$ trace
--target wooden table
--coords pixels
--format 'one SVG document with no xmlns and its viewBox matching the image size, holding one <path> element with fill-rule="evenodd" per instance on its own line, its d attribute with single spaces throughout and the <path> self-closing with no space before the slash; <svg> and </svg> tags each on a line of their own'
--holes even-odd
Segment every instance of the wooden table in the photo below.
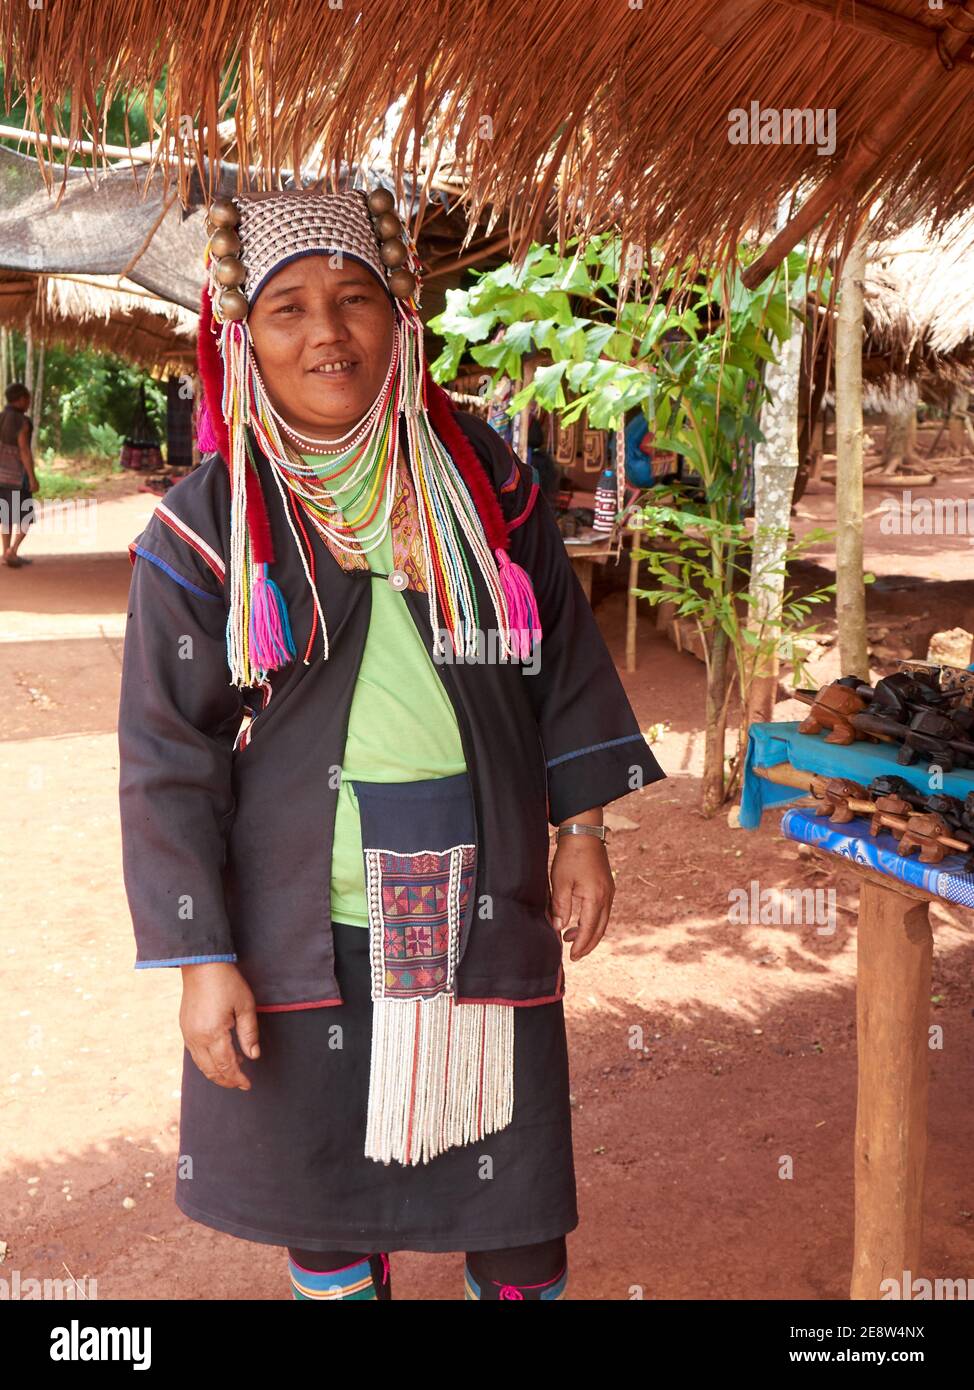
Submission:
<svg viewBox="0 0 974 1390">
<path fill-rule="evenodd" d="M 929 1069 L 929 1029 L 933 942 L 928 905 L 936 896 L 857 863 L 813 847 L 813 856 L 833 870 L 838 865 L 857 874 L 860 884 L 857 938 L 856 1004 L 858 1069 L 854 1156 L 854 1246 L 850 1299 L 875 1301 L 883 1296 L 882 1280 L 896 1279 L 901 1289 L 905 1271 L 919 1272 L 927 1133 Z M 754 768 L 760 776 L 773 770 Z M 783 775 L 768 780 L 785 781 Z"/>
<path fill-rule="evenodd" d="M 633 552 L 641 546 L 643 529 L 626 525 L 617 528 L 611 533 L 588 532 L 581 541 L 566 537 L 566 550 L 586 596 L 590 603 L 595 565 L 621 559 L 621 548 L 628 540 L 630 551 L 626 627 L 626 669 L 629 673 L 636 671 L 636 626 L 638 601 L 634 592 L 638 579 L 638 560 Z"/>
</svg>

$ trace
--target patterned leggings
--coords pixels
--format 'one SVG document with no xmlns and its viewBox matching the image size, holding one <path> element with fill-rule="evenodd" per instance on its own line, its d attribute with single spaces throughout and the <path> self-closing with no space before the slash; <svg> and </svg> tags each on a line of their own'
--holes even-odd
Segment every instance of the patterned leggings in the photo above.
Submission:
<svg viewBox="0 0 974 1390">
<path fill-rule="evenodd" d="M 567 1275 L 566 1241 L 563 1236 L 542 1243 L 499 1250 L 466 1253 L 465 1297 L 468 1301 L 551 1300 L 563 1298 Z M 293 1297 L 299 1299 L 359 1299 L 384 1301 L 391 1299 L 391 1280 L 388 1255 L 384 1253 L 365 1254 L 351 1251 L 310 1251 L 288 1248 Z"/>
</svg>

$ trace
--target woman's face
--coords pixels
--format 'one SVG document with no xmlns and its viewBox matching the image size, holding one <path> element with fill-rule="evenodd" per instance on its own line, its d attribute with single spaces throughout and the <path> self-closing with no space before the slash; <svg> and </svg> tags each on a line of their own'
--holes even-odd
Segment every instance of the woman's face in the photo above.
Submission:
<svg viewBox="0 0 974 1390">
<path fill-rule="evenodd" d="M 357 262 L 337 254 L 304 256 L 283 267 L 265 284 L 247 317 L 259 369 L 273 405 L 290 426 L 304 435 L 325 440 L 340 437 L 362 418 L 378 394 L 389 368 L 394 338 L 394 316 L 390 299 L 375 275 Z"/>
</svg>

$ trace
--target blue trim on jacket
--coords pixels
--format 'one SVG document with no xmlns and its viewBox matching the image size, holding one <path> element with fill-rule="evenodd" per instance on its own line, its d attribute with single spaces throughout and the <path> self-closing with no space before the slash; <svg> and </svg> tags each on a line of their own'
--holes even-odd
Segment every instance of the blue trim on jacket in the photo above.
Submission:
<svg viewBox="0 0 974 1390">
<path fill-rule="evenodd" d="M 135 967 L 137 969 L 195 964 L 220 962 L 225 963 L 234 963 L 238 960 L 236 954 L 224 954 L 222 955 L 213 955 L 175 958 L 173 959 L 136 962 Z"/>
<path fill-rule="evenodd" d="M 131 548 L 136 553 L 159 567 L 171 578 L 185 588 L 198 596 L 212 600 L 221 601 L 221 596 L 210 593 L 186 579 L 158 556 L 137 544 L 133 544 Z"/>
<path fill-rule="evenodd" d="M 547 761 L 547 767 L 552 767 L 565 761 L 597 751 L 638 740 L 645 742 L 644 736 L 640 733 L 636 733 L 611 740 L 598 743 L 559 756 Z"/>
</svg>

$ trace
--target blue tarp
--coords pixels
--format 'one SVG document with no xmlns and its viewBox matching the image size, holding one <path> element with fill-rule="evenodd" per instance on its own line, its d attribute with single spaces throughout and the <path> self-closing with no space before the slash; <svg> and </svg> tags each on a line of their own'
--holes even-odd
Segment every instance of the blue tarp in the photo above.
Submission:
<svg viewBox="0 0 974 1390">
<path fill-rule="evenodd" d="M 753 769 L 787 761 L 797 768 L 814 773 L 847 778 L 866 786 L 881 774 L 896 774 L 925 794 L 938 790 L 962 800 L 974 789 L 974 770 L 959 770 L 942 775 L 942 786 L 931 788 L 928 761 L 921 755 L 911 766 L 897 763 L 898 745 L 887 743 L 873 744 L 862 741 L 846 746 L 825 743 L 825 733 L 814 735 L 799 734 L 797 722 L 755 724 L 750 727 L 740 812 L 740 825 L 747 829 L 757 828 L 764 810 L 799 800 L 807 793 L 767 781 L 756 774 Z"/>
<path fill-rule="evenodd" d="M 814 845 L 826 851 L 966 907 L 974 907 L 974 877 L 964 870 L 966 854 L 947 855 L 939 865 L 924 865 L 916 856 L 909 857 L 899 854 L 895 837 L 886 831 L 873 838 L 869 832 L 869 820 L 858 819 L 836 826 L 823 816 L 817 817 L 809 811 L 795 808 L 786 812 L 782 821 L 782 831 L 787 838 Z"/>
</svg>

